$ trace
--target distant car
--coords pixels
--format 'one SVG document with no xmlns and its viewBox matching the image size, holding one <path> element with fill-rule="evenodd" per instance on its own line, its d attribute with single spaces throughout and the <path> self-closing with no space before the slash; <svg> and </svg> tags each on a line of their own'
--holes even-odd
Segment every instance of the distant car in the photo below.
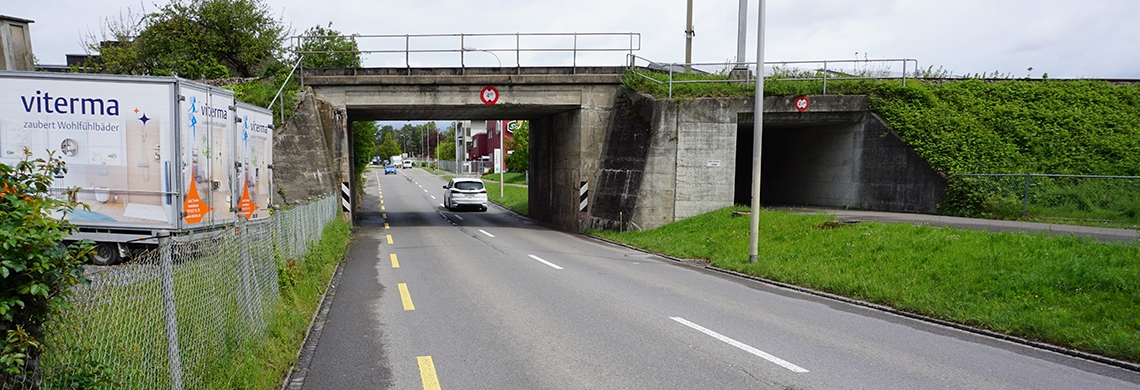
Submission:
<svg viewBox="0 0 1140 390">
<path fill-rule="evenodd" d="M 409 169 L 413 167 L 414 165 L 414 163 L 410 160 L 404 160 L 403 163 L 403 168 L 405 169 Z"/>
<path fill-rule="evenodd" d="M 476 208 L 482 211 L 486 211 L 488 202 L 486 190 L 483 181 L 478 178 L 466 178 L 458 177 L 450 180 L 448 184 L 442 187 L 446 190 L 444 194 L 444 207 L 451 211 L 462 207 Z"/>
<path fill-rule="evenodd" d="M 385 175 L 390 174 L 397 174 L 396 166 L 394 165 L 386 165 L 385 168 Z"/>
</svg>

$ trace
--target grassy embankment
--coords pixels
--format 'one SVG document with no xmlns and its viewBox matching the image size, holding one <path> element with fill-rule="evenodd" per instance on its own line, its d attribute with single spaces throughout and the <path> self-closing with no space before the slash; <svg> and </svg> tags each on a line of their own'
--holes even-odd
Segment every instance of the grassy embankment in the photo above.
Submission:
<svg viewBox="0 0 1140 390">
<path fill-rule="evenodd" d="M 1140 84 L 1117 85 L 1097 80 L 972 80 L 928 82 L 911 79 L 904 88 L 900 80 L 845 80 L 828 82 L 828 94 L 868 94 L 870 108 L 936 169 L 951 176 L 948 199 L 939 212 L 950 215 L 1072 223 L 1079 218 L 1085 224 L 1136 228 L 1140 221 L 1140 180 L 1035 178 L 1031 181 L 1028 216 L 1022 217 L 1022 200 L 1025 190 L 1025 177 L 1001 178 L 961 178 L 952 175 L 976 173 L 1017 174 L 1021 173 L 1140 176 Z M 674 98 L 752 96 L 754 84 L 726 83 L 674 84 Z M 823 90 L 821 81 L 780 80 L 785 76 L 813 76 L 801 73 L 785 72 L 765 82 L 765 95 L 817 95 Z M 628 73 L 622 81 L 627 87 L 662 98 L 667 96 L 667 87 Z M 717 79 L 725 76 L 678 74 L 678 79 Z M 667 80 L 667 74 L 651 73 L 656 80 Z"/>
<path fill-rule="evenodd" d="M 351 224 L 338 218 L 325 228 L 322 239 L 312 247 L 301 262 L 290 259 L 279 259 L 279 285 L 281 293 L 281 301 L 275 310 L 269 324 L 266 339 L 251 344 L 218 361 L 211 369 L 205 389 L 279 389 L 285 376 L 294 364 L 313 315 L 317 310 L 332 275 L 340 261 L 345 257 L 351 237 Z"/>
<path fill-rule="evenodd" d="M 768 211 L 762 211 L 759 263 L 748 264 L 749 217 L 732 218 L 732 211 L 748 209 L 736 207 L 698 216 L 644 232 L 592 232 L 599 236 L 678 258 L 707 259 L 713 266 L 894 307 L 901 310 L 1133 362 L 1140 361 L 1140 245 L 1108 244 L 1070 237 L 985 232 L 900 224 L 866 223 L 850 226 L 833 223 L 834 217 L 823 215 L 805 215 Z"/>
</svg>

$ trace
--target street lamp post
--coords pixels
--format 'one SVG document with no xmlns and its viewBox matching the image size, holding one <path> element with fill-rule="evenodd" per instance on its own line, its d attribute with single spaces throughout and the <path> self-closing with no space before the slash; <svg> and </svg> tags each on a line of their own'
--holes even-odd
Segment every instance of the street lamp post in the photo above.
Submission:
<svg viewBox="0 0 1140 390">
<path fill-rule="evenodd" d="M 762 130 L 764 99 L 763 91 L 764 75 L 764 60 L 765 0 L 759 0 L 758 25 L 757 73 L 755 90 L 754 117 L 754 133 L 753 152 L 752 193 L 750 219 L 749 262 L 755 264 L 758 260 L 759 224 L 761 177 Z"/>
<path fill-rule="evenodd" d="M 482 50 L 466 46 L 465 46 L 461 48 L 464 51 L 479 51 L 488 53 L 495 57 L 497 62 L 498 62 L 498 67 L 502 68 L 501 62 L 499 58 L 494 52 L 487 50 Z"/>
</svg>

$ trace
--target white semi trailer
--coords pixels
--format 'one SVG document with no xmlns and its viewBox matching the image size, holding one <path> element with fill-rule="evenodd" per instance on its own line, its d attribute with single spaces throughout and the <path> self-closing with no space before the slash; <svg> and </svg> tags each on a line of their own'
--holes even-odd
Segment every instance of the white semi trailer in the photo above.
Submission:
<svg viewBox="0 0 1140 390">
<path fill-rule="evenodd" d="M 0 71 L 0 163 L 13 164 L 23 159 L 25 148 L 35 157 L 45 157 L 50 150 L 67 163 L 67 173 L 54 177 L 52 196 L 66 197 L 69 189 L 79 188 L 75 198 L 91 208 L 70 213 L 65 217 L 79 228 L 68 240 L 88 239 L 97 243 L 92 261 L 99 265 L 114 264 L 157 244 L 157 233 L 164 229 L 175 235 L 193 235 L 227 227 L 242 218 L 251 220 L 269 217 L 267 211 L 272 204 L 272 114 L 269 110 L 235 101 L 232 91 L 186 80 L 173 78 Z"/>
</svg>

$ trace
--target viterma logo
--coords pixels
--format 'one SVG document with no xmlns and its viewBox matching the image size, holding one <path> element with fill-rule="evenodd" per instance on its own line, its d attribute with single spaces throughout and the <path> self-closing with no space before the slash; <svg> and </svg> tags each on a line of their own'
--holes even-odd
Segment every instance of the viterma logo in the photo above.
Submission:
<svg viewBox="0 0 1140 390">
<path fill-rule="evenodd" d="M 23 107 L 27 113 L 74 114 L 109 116 L 119 116 L 119 103 L 117 99 L 106 99 L 95 97 L 69 97 L 51 96 L 49 92 L 42 92 L 37 90 L 34 95 L 26 95 L 21 97 Z"/>
<path fill-rule="evenodd" d="M 228 119 L 228 110 L 212 107 L 208 105 L 202 104 L 202 114 L 209 118 L 215 118 Z"/>
<path fill-rule="evenodd" d="M 268 134 L 270 129 L 268 125 L 261 124 L 253 121 L 248 116 L 244 116 L 242 121 L 243 125 L 243 130 L 247 131 L 252 131 L 256 133 L 263 134 Z M 248 138 L 248 135 L 245 136 Z"/>
</svg>

